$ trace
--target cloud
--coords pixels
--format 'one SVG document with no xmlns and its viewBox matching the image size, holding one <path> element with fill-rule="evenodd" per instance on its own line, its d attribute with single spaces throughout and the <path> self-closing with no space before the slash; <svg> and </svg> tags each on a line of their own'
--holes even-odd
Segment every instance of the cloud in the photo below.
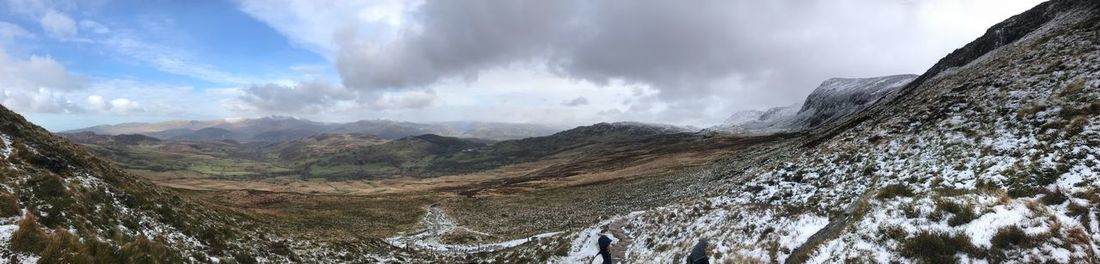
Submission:
<svg viewBox="0 0 1100 264">
<path fill-rule="evenodd" d="M 251 112 L 282 113 L 315 114 L 335 106 L 338 102 L 356 99 L 356 94 L 340 86 L 321 81 L 308 81 L 291 84 L 282 84 L 274 83 L 254 85 L 242 90 L 242 94 L 237 97 L 235 101 L 230 103 L 229 108 Z"/>
<path fill-rule="evenodd" d="M 437 100 L 437 97 L 433 90 L 427 90 L 425 91 L 414 91 L 392 92 L 384 93 L 371 102 L 369 106 L 375 110 L 404 109 L 419 109 L 427 107 Z"/>
<path fill-rule="evenodd" d="M 55 10 L 49 10 L 39 20 L 40 25 L 47 34 L 53 37 L 61 39 L 67 39 L 75 37 L 78 33 L 78 29 L 76 24 L 73 19 L 62 13 Z"/>
<path fill-rule="evenodd" d="M 17 38 L 28 37 L 33 36 L 33 35 L 18 25 L 6 22 L 0 21 L 0 44 L 11 42 Z"/>
<path fill-rule="evenodd" d="M 145 112 L 140 103 L 133 101 L 127 98 L 116 98 L 108 101 L 103 98 L 105 97 L 98 95 L 89 95 L 86 100 L 88 105 L 91 110 L 95 110 L 101 113 L 123 114 L 130 113 Z"/>
<path fill-rule="evenodd" d="M 350 33 L 356 34 L 360 33 L 380 36 L 386 34 L 387 27 L 400 27 L 409 9 L 419 5 L 420 1 L 414 0 L 240 0 L 239 5 L 241 10 L 262 21 L 289 38 L 296 45 L 331 58 L 337 48 L 336 35 Z"/>
<path fill-rule="evenodd" d="M 162 72 L 185 76 L 221 84 L 247 84 L 255 81 L 231 73 L 220 70 L 211 65 L 202 63 L 193 59 L 194 55 L 185 50 L 148 42 L 126 33 L 113 34 L 98 42 L 128 59 L 146 64 Z"/>
<path fill-rule="evenodd" d="M 277 83 L 255 84 L 242 89 L 236 89 L 229 93 L 233 98 L 225 102 L 224 106 L 231 111 L 240 111 L 265 114 L 281 114 L 306 115 L 362 113 L 363 110 L 378 111 L 410 109 L 421 109 L 432 105 L 439 97 L 431 90 L 418 90 L 379 92 L 367 92 L 348 89 L 338 84 L 334 84 L 321 80 L 311 80 L 309 81 L 290 81 Z"/>
<path fill-rule="evenodd" d="M 857 77 L 922 72 L 945 54 L 982 34 L 987 27 L 1037 4 L 1042 0 L 959 0 L 895 1 L 857 0 L 696 1 L 689 4 L 659 0 L 557 1 L 516 0 L 412 1 L 387 8 L 364 1 L 343 2 L 286 0 L 276 4 L 245 0 L 241 9 L 265 22 L 292 40 L 331 59 L 347 88 L 360 91 L 384 91 L 419 90 L 455 79 L 475 82 L 485 72 L 518 64 L 541 64 L 558 77 L 608 86 L 618 82 L 647 87 L 656 93 L 647 96 L 663 103 L 635 101 L 634 109 L 655 109 L 668 119 L 658 121 L 681 120 L 669 114 L 717 113 L 707 119 L 717 122 L 732 110 L 786 105 L 799 100 L 823 80 L 832 77 Z M 374 12 L 385 19 L 365 19 L 363 14 Z"/>
<path fill-rule="evenodd" d="M 586 105 L 589 103 L 588 99 L 582 96 L 583 97 L 578 97 L 568 101 L 562 103 L 562 105 L 567 106 L 579 106 Z"/>
<path fill-rule="evenodd" d="M 0 49 L 0 103 L 10 108 L 20 111 L 53 113 L 72 112 L 79 112 L 84 110 L 63 96 L 64 93 L 82 89 L 86 86 L 86 79 L 69 73 L 63 65 L 48 57 L 33 56 L 24 59 L 11 57 Z"/>
<path fill-rule="evenodd" d="M 336 59 L 336 66 L 347 87 L 366 90 L 403 88 L 424 86 L 450 76 L 474 75 L 486 68 L 521 60 L 549 51 L 549 44 L 557 40 L 558 32 L 568 25 L 559 19 L 568 16 L 568 1 L 522 1 L 429 1 L 419 7 L 413 17 L 421 18 L 412 26 L 417 30 L 405 29 L 403 36 L 387 43 L 373 44 L 377 40 L 342 36 L 337 37 L 339 50 Z"/>
<path fill-rule="evenodd" d="M 210 99 L 195 97 L 190 88 L 181 88 L 123 79 L 98 79 L 72 73 L 63 65 L 50 57 L 32 56 L 23 58 L 11 56 L 0 49 L 0 103 L 15 111 L 26 114 L 34 113 L 97 114 L 120 115 L 143 113 L 163 115 L 183 113 L 202 114 L 210 110 L 203 104 Z"/>
<path fill-rule="evenodd" d="M 76 2 L 72 1 L 64 0 L 53 1 L 49 0 L 7 0 L 0 2 L 0 6 L 6 7 L 7 10 L 13 13 L 25 16 L 38 18 L 40 16 L 52 10 L 65 10 L 70 9 L 76 6 Z"/>
<path fill-rule="evenodd" d="M 95 21 L 85 19 L 80 21 L 79 25 L 81 29 L 87 31 L 92 32 L 98 34 L 105 34 L 110 33 L 110 28 Z"/>
</svg>

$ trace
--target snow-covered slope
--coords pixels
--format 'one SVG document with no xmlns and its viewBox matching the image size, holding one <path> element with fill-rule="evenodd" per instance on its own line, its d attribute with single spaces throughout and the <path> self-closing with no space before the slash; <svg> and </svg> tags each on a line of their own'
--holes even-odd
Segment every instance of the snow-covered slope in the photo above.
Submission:
<svg viewBox="0 0 1100 264">
<path fill-rule="evenodd" d="M 826 80 L 813 91 L 802 104 L 790 106 L 772 108 L 766 111 L 750 110 L 737 112 L 732 115 L 721 125 L 713 127 L 707 130 L 738 134 L 765 134 L 781 132 L 795 132 L 818 126 L 824 123 L 840 119 L 851 114 L 856 113 L 885 97 L 916 78 L 916 75 L 894 75 L 881 77 L 865 78 L 834 78 Z"/>
<path fill-rule="evenodd" d="M 740 111 L 733 114 L 721 125 L 710 128 L 707 130 L 722 132 L 742 134 L 762 134 L 786 131 L 790 131 L 789 124 L 791 119 L 797 115 L 800 108 L 801 107 L 797 105 L 781 107 L 775 107 L 765 111 L 751 110 Z"/>
<path fill-rule="evenodd" d="M 836 120 L 848 115 L 862 110 L 912 81 L 918 76 L 915 75 L 895 75 L 871 78 L 833 78 L 825 81 L 809 95 L 796 116 L 789 126 L 796 128 L 808 128 L 815 127 L 824 123 Z"/>
<path fill-rule="evenodd" d="M 612 246 L 626 250 L 626 263 L 679 263 L 698 238 L 710 239 L 711 263 L 771 262 L 802 263 L 1100 263 L 1100 161 L 1100 5 L 1097 1 L 1061 0 L 1044 4 L 995 26 L 983 37 L 947 57 L 920 78 L 863 111 L 837 121 L 823 123 L 801 137 L 757 159 L 722 165 L 700 173 L 721 175 L 703 198 L 618 217 L 576 233 L 577 244 L 592 233 L 622 232 L 621 241 Z M 561 261 L 584 254 L 585 245 L 574 244 L 572 253 Z"/>
</svg>

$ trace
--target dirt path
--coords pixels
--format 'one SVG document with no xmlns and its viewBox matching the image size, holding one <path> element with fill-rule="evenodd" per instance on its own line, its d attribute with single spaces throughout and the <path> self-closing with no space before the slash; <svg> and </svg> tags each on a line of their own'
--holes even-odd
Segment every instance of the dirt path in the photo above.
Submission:
<svg viewBox="0 0 1100 264">
<path fill-rule="evenodd" d="M 854 201 L 846 207 L 844 215 L 838 219 L 833 219 L 824 227 L 812 235 L 801 245 L 794 249 L 784 263 L 789 264 L 797 264 L 804 263 L 809 260 L 811 254 L 820 245 L 835 238 L 847 227 L 861 219 L 868 209 L 866 205 L 868 201 L 876 192 L 878 188 L 870 188 Z M 871 186 L 877 186 L 878 178 L 877 175 L 872 181 Z"/>
<path fill-rule="evenodd" d="M 546 233 L 524 238 L 496 243 L 478 244 L 447 244 L 443 242 L 443 237 L 452 232 L 467 232 L 485 236 L 492 236 L 486 233 L 459 226 L 444 213 L 442 209 L 434 205 L 428 208 L 419 225 L 420 228 L 409 233 L 386 239 L 387 243 L 397 247 L 407 248 L 412 247 L 424 250 L 434 251 L 438 253 L 446 253 L 461 254 L 496 251 L 518 246 L 537 239 L 558 235 L 560 232 Z"/>
<path fill-rule="evenodd" d="M 617 260 L 616 262 L 622 263 L 622 261 L 626 259 L 626 250 L 623 248 L 627 245 L 631 244 L 631 240 L 629 236 L 626 235 L 623 229 L 624 222 L 622 218 L 620 220 L 611 222 L 608 226 L 608 232 L 619 240 L 613 243 L 609 250 L 611 253 L 613 260 Z"/>
</svg>

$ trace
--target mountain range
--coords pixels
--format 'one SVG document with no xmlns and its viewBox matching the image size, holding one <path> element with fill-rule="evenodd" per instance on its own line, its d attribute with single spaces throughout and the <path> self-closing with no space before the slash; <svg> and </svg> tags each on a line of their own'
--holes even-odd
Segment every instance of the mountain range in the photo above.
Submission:
<svg viewBox="0 0 1100 264">
<path fill-rule="evenodd" d="M 394 139 L 425 134 L 435 134 L 454 137 L 487 139 L 492 140 L 504 140 L 549 135 L 562 129 L 542 125 L 484 122 L 459 122 L 419 123 L 379 120 L 366 120 L 347 123 L 324 123 L 284 116 L 271 116 L 252 119 L 228 119 L 201 121 L 168 121 L 156 123 L 128 123 L 113 125 L 104 125 L 66 131 L 61 133 L 70 133 L 91 132 L 104 135 L 141 134 L 165 140 L 232 140 L 242 142 L 281 142 L 315 135 L 328 134 L 362 133 L 376 136 L 386 139 Z"/>
</svg>

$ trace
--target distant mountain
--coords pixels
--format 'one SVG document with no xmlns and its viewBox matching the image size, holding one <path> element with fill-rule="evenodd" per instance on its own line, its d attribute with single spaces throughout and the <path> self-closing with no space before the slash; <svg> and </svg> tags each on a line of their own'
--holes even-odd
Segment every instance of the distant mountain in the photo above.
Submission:
<svg viewBox="0 0 1100 264">
<path fill-rule="evenodd" d="M 229 119 L 202 121 L 171 121 L 155 123 L 128 123 L 116 125 L 104 125 L 61 132 L 66 133 L 91 132 L 102 135 L 141 134 L 167 140 L 232 140 L 242 142 L 282 142 L 316 135 L 356 133 L 374 135 L 384 139 L 395 139 L 424 134 L 435 134 L 453 137 L 486 139 L 493 140 L 506 140 L 548 135 L 560 130 L 551 127 L 539 125 L 484 122 L 458 122 L 418 123 L 381 120 L 368 120 L 346 123 L 324 123 L 290 117 L 273 116 L 253 119 Z"/>
<path fill-rule="evenodd" d="M 737 112 L 732 115 L 721 125 L 708 129 L 714 131 L 742 134 L 762 134 L 800 131 L 834 121 L 863 110 L 872 104 L 888 96 L 918 77 L 917 75 L 893 75 L 888 76 L 869 78 L 832 78 L 825 81 L 814 90 L 800 106 L 775 107 L 766 111 L 752 110 Z"/>
<path fill-rule="evenodd" d="M 660 146 L 681 142 L 692 136 L 692 129 L 673 126 L 626 122 L 614 123 L 602 123 L 579 127 L 547 136 L 501 141 L 451 137 L 429 134 L 410 136 L 392 140 L 366 133 L 318 134 L 281 142 L 251 142 L 243 143 L 228 139 L 232 134 L 223 128 L 205 128 L 189 135 L 201 135 L 207 138 L 225 140 L 193 139 L 178 135 L 172 140 L 162 140 L 142 135 L 98 135 L 91 132 L 67 133 L 60 134 L 87 147 L 101 157 L 105 157 L 128 169 L 144 172 L 183 172 L 193 175 L 234 179 L 255 179 L 285 176 L 337 179 L 361 179 L 403 176 L 429 177 L 479 171 L 566 154 L 573 156 L 616 154 L 621 146 L 635 146 L 632 151 L 643 147 L 649 139 L 667 137 Z M 463 124 L 459 129 L 477 129 L 484 126 L 499 127 L 508 124 Z M 384 121 L 386 126 L 368 125 L 368 127 L 408 127 L 405 123 Z M 352 126 L 364 125 L 368 122 L 355 122 Z"/>
<path fill-rule="evenodd" d="M 797 104 L 792 106 L 776 107 L 764 111 L 754 110 L 748 110 L 736 112 L 726 119 L 720 127 L 731 132 L 768 131 L 779 131 L 784 129 L 785 122 L 797 115 L 801 107 Z"/>
<path fill-rule="evenodd" d="M 672 126 L 625 122 L 615 123 L 601 123 L 589 126 L 583 126 L 546 136 L 496 142 L 489 142 L 428 134 L 409 137 L 378 144 L 334 152 L 329 155 L 316 155 L 302 170 L 303 176 L 328 178 L 332 179 L 389 177 L 394 175 L 425 177 L 464 173 L 496 168 L 501 166 L 538 160 L 562 153 L 585 148 L 593 148 L 592 153 L 608 150 L 607 145 L 634 143 L 650 137 L 680 133 L 685 134 L 693 130 Z"/>
<path fill-rule="evenodd" d="M 106 135 L 101 135 L 90 132 L 79 132 L 81 133 L 63 134 L 64 137 L 74 142 L 82 144 L 89 144 L 106 145 L 113 144 L 132 145 L 153 143 L 161 141 L 160 139 L 138 134 Z"/>
<path fill-rule="evenodd" d="M 560 138 L 565 137 L 574 137 L 597 136 L 606 137 L 625 136 L 629 137 L 642 136 L 648 136 L 664 134 L 689 132 L 693 132 L 692 129 L 670 125 L 633 122 L 615 122 L 613 123 L 599 123 L 588 126 L 583 126 L 557 133 L 551 136 Z"/>
<path fill-rule="evenodd" d="M 343 152 L 364 147 L 383 144 L 389 141 L 376 136 L 367 134 L 352 133 L 350 134 L 322 134 L 279 143 L 265 148 L 267 152 L 276 153 L 280 159 L 287 160 L 299 160 L 306 159 Z"/>
</svg>

